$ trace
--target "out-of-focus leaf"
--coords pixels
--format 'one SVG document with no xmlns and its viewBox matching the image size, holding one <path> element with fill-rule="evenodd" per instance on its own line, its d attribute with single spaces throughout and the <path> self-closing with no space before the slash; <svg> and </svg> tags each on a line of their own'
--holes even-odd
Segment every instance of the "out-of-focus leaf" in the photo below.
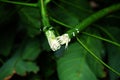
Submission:
<svg viewBox="0 0 120 80">
<path fill-rule="evenodd" d="M 74 43 L 70 45 L 69 46 L 67 50 L 66 48 L 66 52 L 65 50 L 64 55 L 57 60 L 57 64 L 58 68 L 57 67 L 59 79 L 62 80 L 97 80 L 96 76 L 94 74 L 90 69 L 86 62 L 85 58 L 86 54 L 86 52 L 82 46 L 81 47 L 78 43 Z"/>
<path fill-rule="evenodd" d="M 26 74 L 26 72 L 32 72 L 37 73 L 39 70 L 38 66 L 34 63 L 33 62 L 29 62 L 21 60 L 22 58 L 21 59 L 20 54 L 15 54 L 15 56 L 14 56 L 5 63 L 0 69 L 0 80 L 4 80 L 8 78 L 10 78 L 16 73 L 22 76 Z"/>
<path fill-rule="evenodd" d="M 107 44 L 106 47 L 107 47 L 108 57 L 108 64 L 117 71 L 120 72 L 120 61 L 119 63 L 120 57 L 120 47 L 115 46 L 110 44 Z M 120 37 L 118 36 L 120 33 L 120 28 L 116 27 L 108 27 L 107 31 L 108 29 L 109 33 L 110 31 L 112 35 L 116 37 L 113 38 L 117 39 L 115 40 L 119 42 L 117 43 L 120 43 Z M 111 70 L 109 74 L 110 76 L 110 80 L 120 80 L 117 78 L 120 78 L 120 76 L 119 76 L 115 74 L 114 74 Z"/>
<path fill-rule="evenodd" d="M 19 12 L 20 18 L 21 20 L 19 24 L 20 24 L 20 26 L 26 29 L 29 36 L 33 37 L 38 34 L 40 33 L 41 21 L 40 23 L 41 18 L 40 20 L 40 14 L 38 9 L 37 8 L 29 7 L 26 7 L 22 8 Z"/>
<path fill-rule="evenodd" d="M 120 37 L 118 36 L 120 33 L 120 28 L 116 26 L 107 26 L 106 28 L 108 32 L 112 35 L 116 42 L 117 41 L 119 44 L 120 42 Z"/>
<path fill-rule="evenodd" d="M 28 60 L 35 60 L 38 55 L 40 52 L 40 48 L 38 48 L 38 46 L 39 42 L 35 40 L 30 40 L 29 38 L 30 42 L 29 40 L 28 43 L 23 42 L 21 45 L 22 46 L 18 49 L 16 51 L 15 55 L 14 55 L 9 59 L 8 60 L 8 61 L 4 63 L 2 67 L 0 69 L 0 80 L 4 80 L 6 78 L 11 78 L 13 75 L 14 74 L 16 73 L 22 76 L 26 74 L 28 73 L 26 72 L 32 72 L 37 73 L 39 70 L 38 66 L 33 62 Z M 30 51 L 28 50 L 31 49 L 31 45 L 33 48 L 32 51 L 37 50 L 35 51 L 37 52 L 33 53 Z M 36 44 L 37 42 L 37 48 L 36 45 L 33 45 L 34 43 Z M 25 53 L 26 56 L 23 58 L 23 57 Z M 31 44 L 32 42 L 32 45 Z M 32 55 L 33 54 L 35 55 Z"/>
<path fill-rule="evenodd" d="M 87 36 L 86 45 L 94 54 L 95 52 L 95 55 L 101 59 L 105 56 L 103 55 L 104 53 L 104 48 L 102 44 L 101 40 L 91 37 Z M 102 78 L 106 76 L 105 72 L 104 71 L 104 66 L 99 62 L 92 57 L 94 56 L 91 56 L 88 52 L 87 57 L 87 61 L 90 67 L 90 68 L 94 73 L 97 77 Z M 101 36 L 96 33 L 93 33 L 96 35 Z"/>
<path fill-rule="evenodd" d="M 41 51 L 40 43 L 38 39 L 34 38 L 35 39 L 30 39 L 26 40 L 26 45 L 23 52 L 22 56 L 24 60 L 35 60 L 37 58 Z"/>
<path fill-rule="evenodd" d="M 25 76 L 26 74 L 26 72 L 32 72 L 36 73 L 40 70 L 39 69 L 38 67 L 35 63 L 26 61 L 20 60 L 16 63 L 15 69 L 17 74 L 22 75 L 20 76 Z"/>
<path fill-rule="evenodd" d="M 108 64 L 117 71 L 120 72 L 120 61 L 119 63 L 120 55 L 120 48 L 113 45 L 109 45 L 111 44 L 107 45 L 108 53 L 108 61 L 109 59 Z M 110 80 L 120 80 L 116 78 L 119 78 L 120 76 L 117 75 L 111 71 L 110 72 Z"/>
<path fill-rule="evenodd" d="M 4 64 L 0 69 L 0 80 L 3 80 L 11 78 L 16 71 L 15 72 L 15 68 L 14 68 L 17 61 L 20 57 L 20 56 L 21 55 L 17 54 L 12 57 L 5 63 Z"/>
</svg>

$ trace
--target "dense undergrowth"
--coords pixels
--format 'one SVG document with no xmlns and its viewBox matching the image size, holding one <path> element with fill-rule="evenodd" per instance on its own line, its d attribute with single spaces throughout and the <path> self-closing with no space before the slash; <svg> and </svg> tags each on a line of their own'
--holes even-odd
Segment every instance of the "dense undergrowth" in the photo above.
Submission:
<svg viewBox="0 0 120 80">
<path fill-rule="evenodd" d="M 119 63 L 120 55 L 120 1 L 118 0 L 37 0 L 0 0 L 0 80 L 119 80 L 120 78 L 120 61 Z M 57 51 L 52 51 L 48 43 L 48 37 L 51 35 L 46 34 L 46 31 L 50 31 L 48 30 L 53 31 L 53 35 L 60 36 L 63 34 L 68 34 L 70 38 L 70 42 L 68 44 L 67 48 L 59 43 L 61 47 Z M 51 30 L 50 28 L 54 28 Z"/>
</svg>

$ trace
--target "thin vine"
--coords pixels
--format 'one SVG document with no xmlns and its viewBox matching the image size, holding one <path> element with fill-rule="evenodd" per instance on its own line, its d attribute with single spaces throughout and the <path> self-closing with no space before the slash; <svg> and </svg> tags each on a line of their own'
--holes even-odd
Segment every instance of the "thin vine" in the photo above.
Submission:
<svg viewBox="0 0 120 80">
<path fill-rule="evenodd" d="M 90 36 L 104 41 L 106 42 L 114 45 L 120 47 L 120 44 L 118 43 L 107 39 L 96 35 L 85 32 L 81 32 L 82 34 Z M 72 28 L 72 26 L 65 24 L 53 18 L 50 18 L 51 20 L 67 28 Z"/>
<path fill-rule="evenodd" d="M 120 73 L 115 70 L 109 66 L 96 56 L 84 43 L 78 38 L 77 39 L 77 40 L 89 53 L 97 60 L 109 69 L 115 73 L 120 76 Z"/>
<path fill-rule="evenodd" d="M 31 3 L 19 2 L 12 1 L 6 0 L 0 0 L 0 2 L 12 4 L 17 5 L 26 6 L 33 7 L 37 7 L 37 4 L 35 3 Z"/>
</svg>

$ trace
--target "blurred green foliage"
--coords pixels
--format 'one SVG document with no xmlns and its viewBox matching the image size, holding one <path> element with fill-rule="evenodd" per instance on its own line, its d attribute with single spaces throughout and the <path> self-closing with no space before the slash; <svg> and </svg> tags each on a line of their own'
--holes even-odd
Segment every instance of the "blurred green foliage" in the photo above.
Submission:
<svg viewBox="0 0 120 80">
<path fill-rule="evenodd" d="M 120 76 L 116 74 L 109 70 L 105 67 L 86 51 L 87 50 L 83 48 L 83 46 L 78 43 L 76 39 L 72 39 L 70 43 L 69 44 L 67 49 L 63 49 L 63 48 L 55 52 L 51 51 L 46 38 L 42 30 L 43 26 L 42 25 L 41 13 L 39 7 L 31 6 L 34 5 L 39 5 L 37 0 L 0 0 L 0 80 L 104 80 L 119 80 Z M 43 0 L 45 1 L 47 5 L 48 17 L 52 17 L 61 22 L 68 25 L 73 26 L 72 28 L 86 18 L 98 11 L 113 4 L 119 3 L 119 0 Z M 111 67 L 117 71 L 120 72 L 120 61 L 119 63 L 120 55 L 120 47 L 111 44 L 96 38 L 81 33 L 77 35 L 92 52 L 98 57 Z M 97 21 L 84 30 L 85 31 L 91 34 L 97 35 L 107 39 L 117 41 L 115 42 L 120 43 L 120 36 L 119 38 L 120 30 L 120 26 L 119 22 L 120 20 L 120 16 L 119 11 L 116 11 L 116 12 L 108 14 L 107 16 Z M 57 33 L 61 34 L 67 31 L 69 29 L 68 28 L 57 23 L 50 19 L 50 22 L 52 26 L 53 26 Z M 3 1 L 7 1 L 22 2 L 19 4 L 15 3 L 5 2 Z M 27 2 L 29 4 L 33 4 L 30 6 L 22 3 L 26 3 Z M 96 25 L 100 26 L 98 27 L 94 26 Z M 60 56 L 55 56 L 55 55 L 59 55 Z M 103 29 L 99 28 L 102 27 Z"/>
</svg>

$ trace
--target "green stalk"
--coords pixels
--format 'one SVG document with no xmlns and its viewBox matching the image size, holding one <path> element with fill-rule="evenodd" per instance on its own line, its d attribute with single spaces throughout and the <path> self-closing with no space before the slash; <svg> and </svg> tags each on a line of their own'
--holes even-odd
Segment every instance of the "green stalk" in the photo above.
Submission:
<svg viewBox="0 0 120 80">
<path fill-rule="evenodd" d="M 44 4 L 43 0 L 39 0 L 38 4 L 41 4 L 41 12 L 43 25 L 45 27 L 46 25 L 46 27 L 50 26 L 49 20 L 47 14 L 45 3 Z"/>
<path fill-rule="evenodd" d="M 76 29 L 80 31 L 78 32 L 80 32 L 84 29 L 90 25 L 94 22 L 108 14 L 115 11 L 120 9 L 120 4 L 115 4 L 117 5 L 113 5 L 109 7 L 108 7 L 97 12 L 86 19 L 84 20 L 73 29 L 72 29 L 66 32 L 68 33 L 70 38 L 74 37 L 73 32 L 75 35 L 79 33 L 76 31 Z"/>
<path fill-rule="evenodd" d="M 116 42 L 114 41 L 116 40 L 113 41 L 103 38 L 99 36 L 94 35 L 86 32 L 82 32 L 83 34 L 96 38 L 104 41 L 114 45 L 120 47 L 120 44 Z M 53 18 L 50 18 L 51 20 L 61 25 L 66 27 L 67 28 L 74 28 L 72 26 L 65 24 Z M 93 25 L 96 26 L 98 25 Z"/>
<path fill-rule="evenodd" d="M 112 44 L 116 46 L 120 47 L 120 44 L 116 42 L 106 39 L 96 35 L 90 34 L 86 32 L 82 32 L 83 34 L 96 38 L 104 41 Z"/>
<path fill-rule="evenodd" d="M 77 40 L 89 53 L 97 60 L 101 63 L 106 67 L 112 71 L 116 74 L 120 76 L 120 73 L 115 70 L 109 66 L 96 56 L 84 43 L 78 38 L 77 39 Z"/>
<path fill-rule="evenodd" d="M 47 14 L 45 1 L 44 3 L 43 0 L 39 0 L 38 4 L 42 6 L 38 6 L 41 8 L 41 13 L 43 26 L 43 30 L 48 40 L 48 44 L 49 42 L 50 48 L 54 51 L 55 51 L 59 49 L 60 49 L 61 46 L 59 42 L 56 38 L 55 32 L 49 22 L 48 15 Z"/>
<path fill-rule="evenodd" d="M 54 22 L 59 24 L 68 28 L 72 28 L 72 27 L 66 24 L 64 24 L 64 23 L 57 20 L 51 17 L 49 18 Z"/>
<path fill-rule="evenodd" d="M 24 6 L 37 7 L 37 4 L 35 3 L 31 3 L 19 2 L 12 1 L 0 0 L 0 2 L 8 3 L 11 4 Z"/>
</svg>

